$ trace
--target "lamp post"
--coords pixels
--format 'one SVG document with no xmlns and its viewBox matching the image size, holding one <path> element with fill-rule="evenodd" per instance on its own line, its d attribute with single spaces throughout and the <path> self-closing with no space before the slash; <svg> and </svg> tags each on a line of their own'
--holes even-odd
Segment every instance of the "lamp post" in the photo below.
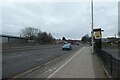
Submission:
<svg viewBox="0 0 120 80">
<path fill-rule="evenodd" d="M 91 41 L 92 45 L 92 53 L 94 53 L 94 47 L 93 38 L 94 40 L 93 33 L 93 25 L 94 27 L 93 23 L 94 25 L 93 20 L 93 0 L 91 0 L 91 13 L 92 25 L 91 30 L 92 28 L 92 34 L 91 32 L 92 36 L 92 43 Z"/>
</svg>

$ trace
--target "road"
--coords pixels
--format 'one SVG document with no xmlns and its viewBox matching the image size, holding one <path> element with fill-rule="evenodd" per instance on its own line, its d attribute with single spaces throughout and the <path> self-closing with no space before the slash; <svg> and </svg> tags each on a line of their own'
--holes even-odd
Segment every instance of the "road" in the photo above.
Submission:
<svg viewBox="0 0 120 80">
<path fill-rule="evenodd" d="M 3 78 L 7 78 L 12 77 L 21 73 L 30 69 L 34 68 L 34 67 L 42 65 L 60 56 L 67 54 L 71 54 L 73 53 L 82 47 L 84 45 L 72 45 L 72 48 L 74 48 L 70 51 L 62 51 L 61 49 L 61 45 L 59 45 L 56 47 L 49 48 L 30 50 L 21 51 L 7 52 L 8 53 L 3 52 L 2 55 L 2 61 L 3 59 L 2 66 L 2 76 Z"/>
<path fill-rule="evenodd" d="M 106 78 L 106 76 L 105 76 L 103 68 L 100 63 L 97 56 L 96 55 L 92 55 L 91 52 L 91 46 L 87 45 L 83 45 L 85 46 L 81 48 L 76 51 L 74 52 L 76 53 L 68 54 L 64 55 L 52 61 L 45 65 L 41 68 L 35 70 L 26 75 L 24 75 L 20 77 L 18 76 L 13 78 L 18 78 L 33 79 L 48 80 L 55 79 L 53 80 L 60 78 L 68 79 L 72 78 L 70 79 L 79 78 L 77 79 L 82 78 Z"/>
</svg>

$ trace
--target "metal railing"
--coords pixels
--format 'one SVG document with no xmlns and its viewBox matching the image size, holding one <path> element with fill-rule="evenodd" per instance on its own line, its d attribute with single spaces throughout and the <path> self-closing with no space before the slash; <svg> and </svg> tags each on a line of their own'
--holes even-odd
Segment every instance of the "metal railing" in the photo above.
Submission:
<svg viewBox="0 0 120 80">
<path fill-rule="evenodd" d="M 103 50 L 101 50 L 97 48 L 96 51 L 96 52 L 102 61 L 106 69 L 111 76 L 112 78 L 116 78 L 120 79 L 120 60 L 113 57 L 112 56 L 112 55 L 108 53 Z"/>
</svg>

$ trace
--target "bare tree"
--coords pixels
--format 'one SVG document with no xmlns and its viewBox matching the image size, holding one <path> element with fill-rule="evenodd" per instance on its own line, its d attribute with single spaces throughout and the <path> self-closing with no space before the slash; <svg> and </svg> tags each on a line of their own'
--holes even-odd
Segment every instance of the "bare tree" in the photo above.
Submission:
<svg viewBox="0 0 120 80">
<path fill-rule="evenodd" d="M 81 40 L 81 41 L 86 42 L 91 42 L 91 36 L 90 38 L 88 34 L 87 34 L 83 36 Z"/>
<path fill-rule="evenodd" d="M 46 32 L 41 32 L 43 33 L 38 33 L 37 39 L 38 43 L 45 44 L 49 43 L 49 44 L 53 42 L 54 40 L 54 39 L 51 34 L 52 33 L 47 34 Z"/>
<path fill-rule="evenodd" d="M 62 37 L 62 40 L 66 41 L 66 38 L 64 37 Z"/>
<path fill-rule="evenodd" d="M 20 36 L 23 37 L 27 38 L 27 39 L 35 41 L 35 43 L 38 42 L 36 43 L 44 44 L 48 44 L 53 43 L 54 39 L 51 34 L 52 33 L 47 34 L 47 32 L 43 32 L 39 29 L 31 27 L 27 27 L 23 29 L 22 28 Z"/>
<path fill-rule="evenodd" d="M 118 33 L 118 37 L 120 37 L 120 30 Z"/>
<path fill-rule="evenodd" d="M 21 30 L 21 34 L 19 34 L 23 37 L 27 38 L 31 40 L 35 39 L 35 38 L 38 34 L 40 30 L 36 28 L 30 27 L 25 27 L 25 28 Z"/>
</svg>

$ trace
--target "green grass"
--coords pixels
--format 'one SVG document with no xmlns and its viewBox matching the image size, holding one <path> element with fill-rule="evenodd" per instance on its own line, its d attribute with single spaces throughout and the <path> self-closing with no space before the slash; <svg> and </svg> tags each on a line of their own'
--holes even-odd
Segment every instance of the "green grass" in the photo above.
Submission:
<svg viewBox="0 0 120 80">
<path fill-rule="evenodd" d="M 118 44 L 116 43 L 109 43 L 103 42 L 102 45 L 105 46 L 116 47 L 118 47 Z"/>
</svg>

